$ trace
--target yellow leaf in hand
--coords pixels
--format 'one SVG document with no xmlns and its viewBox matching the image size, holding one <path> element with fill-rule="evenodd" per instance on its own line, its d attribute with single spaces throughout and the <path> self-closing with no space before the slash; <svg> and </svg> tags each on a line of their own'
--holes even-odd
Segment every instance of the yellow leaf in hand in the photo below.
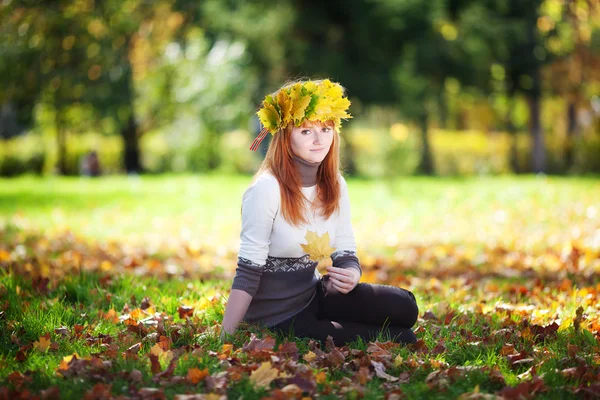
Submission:
<svg viewBox="0 0 600 400">
<path fill-rule="evenodd" d="M 307 245 L 301 244 L 302 249 L 309 254 L 310 260 L 318 262 L 324 260 L 330 257 L 331 253 L 332 253 L 336 250 L 329 245 L 330 240 L 328 232 L 319 237 L 316 232 L 307 231 L 305 238 Z"/>
<path fill-rule="evenodd" d="M 311 260 L 318 262 L 317 269 L 323 273 L 327 266 L 331 266 L 331 260 L 330 255 L 336 250 L 329 245 L 330 238 L 328 232 L 319 237 L 316 232 L 307 231 L 305 239 L 308 243 L 307 245 L 300 244 L 304 251 L 308 253 Z"/>
<path fill-rule="evenodd" d="M 251 372 L 250 381 L 256 386 L 268 388 L 273 380 L 277 377 L 279 371 L 275 368 L 272 368 L 270 362 L 262 362 L 259 368 Z"/>
</svg>

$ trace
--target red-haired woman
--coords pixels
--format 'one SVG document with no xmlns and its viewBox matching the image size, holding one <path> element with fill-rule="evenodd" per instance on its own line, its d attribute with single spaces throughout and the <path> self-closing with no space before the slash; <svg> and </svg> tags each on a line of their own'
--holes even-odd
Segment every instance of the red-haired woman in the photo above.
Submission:
<svg viewBox="0 0 600 400">
<path fill-rule="evenodd" d="M 277 331 L 315 339 L 323 342 L 330 335 L 339 347 L 360 337 L 365 341 L 375 340 L 379 332 L 389 333 L 391 340 L 410 344 L 417 340 L 411 329 L 418 317 L 418 307 L 413 292 L 393 286 L 359 283 L 362 272 L 357 255 L 346 182 L 339 170 L 340 146 L 339 129 L 342 118 L 352 118 L 346 111 L 350 104 L 341 86 L 328 80 L 293 82 L 265 98 L 258 115 L 264 128 L 250 148 L 254 151 L 268 132 L 274 135 L 264 160 L 242 200 L 242 225 L 238 264 L 223 319 L 221 337 L 234 333 L 241 321 L 252 323 Z M 322 277 L 302 245 L 306 245 L 307 231 L 315 232 L 318 237 L 328 236 L 334 250 L 331 255 L 333 266 L 327 268 L 328 274 Z"/>
</svg>

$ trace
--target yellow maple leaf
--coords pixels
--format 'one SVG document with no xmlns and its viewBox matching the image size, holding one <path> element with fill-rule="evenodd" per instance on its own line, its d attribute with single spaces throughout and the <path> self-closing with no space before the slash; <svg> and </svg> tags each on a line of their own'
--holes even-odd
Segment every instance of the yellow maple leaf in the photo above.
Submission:
<svg viewBox="0 0 600 400">
<path fill-rule="evenodd" d="M 160 362 L 167 364 L 171 361 L 174 356 L 174 354 L 171 350 L 167 350 L 165 351 L 162 346 L 158 343 L 156 343 L 150 350 L 150 354 L 157 356 Z"/>
<path fill-rule="evenodd" d="M 276 130 L 281 123 L 281 118 L 277 110 L 274 105 L 274 100 L 272 96 L 268 96 L 263 103 L 263 107 L 257 113 L 262 125 L 270 131 Z"/>
<path fill-rule="evenodd" d="M 222 353 L 227 354 L 225 355 L 229 356 L 233 350 L 233 346 L 232 344 L 225 343 L 222 347 Z"/>
<path fill-rule="evenodd" d="M 394 365 L 397 367 L 399 367 L 403 362 L 403 357 L 399 354 L 395 357 L 394 361 Z"/>
<path fill-rule="evenodd" d="M 44 352 L 48 349 L 51 343 L 49 336 L 49 335 L 45 336 L 41 336 L 39 337 L 39 341 L 35 341 L 33 345 L 35 349 Z"/>
<path fill-rule="evenodd" d="M 42 263 L 39 268 L 39 272 L 41 277 L 45 278 L 49 278 L 50 276 L 50 268 L 48 264 Z"/>
<path fill-rule="evenodd" d="M 281 119 L 284 126 L 288 124 L 292 120 L 292 116 L 291 112 L 293 104 L 292 100 L 288 94 L 285 90 L 281 90 L 277 95 L 277 102 L 279 106 Z"/>
<path fill-rule="evenodd" d="M 323 371 L 319 371 L 315 376 L 317 384 L 318 383 L 323 383 L 326 381 L 327 377 L 326 373 Z"/>
<path fill-rule="evenodd" d="M 309 254 L 309 258 L 313 261 L 318 262 L 317 269 L 322 270 L 326 267 L 331 265 L 331 260 L 330 255 L 336 250 L 329 245 L 330 240 L 328 232 L 319 237 L 317 233 L 308 230 L 305 237 L 307 244 L 301 244 L 302 249 Z"/>
<path fill-rule="evenodd" d="M 314 352 L 310 351 L 308 351 L 303 357 L 304 360 L 308 362 L 311 362 L 316 359 L 316 355 Z"/>
<path fill-rule="evenodd" d="M 166 350 L 168 351 L 163 351 L 158 357 L 160 362 L 164 363 L 163 364 L 167 365 L 170 363 L 174 356 L 174 353 L 170 350 Z"/>
<path fill-rule="evenodd" d="M 105 260 L 101 263 L 100 268 L 100 270 L 104 272 L 105 272 L 109 271 L 113 269 L 113 264 L 109 261 Z"/>
<path fill-rule="evenodd" d="M 7 251 L 3 249 L 0 249 L 0 262 L 6 261 L 10 260 L 10 253 Z"/>
<path fill-rule="evenodd" d="M 143 311 L 139 308 L 135 308 L 137 309 L 132 310 L 130 314 L 130 317 L 136 320 L 139 320 L 143 318 L 144 316 Z"/>
<path fill-rule="evenodd" d="M 273 380 L 277 377 L 278 373 L 278 369 L 271 367 L 271 362 L 262 362 L 259 368 L 251 372 L 250 381 L 256 386 L 268 388 Z"/>
<path fill-rule="evenodd" d="M 312 98 L 310 94 L 302 95 L 302 85 L 299 83 L 293 86 L 290 91 L 290 97 L 292 100 L 293 105 L 290 111 L 291 116 L 295 123 L 299 123 L 303 119 L 305 115 L 305 109 L 309 104 Z"/>
</svg>

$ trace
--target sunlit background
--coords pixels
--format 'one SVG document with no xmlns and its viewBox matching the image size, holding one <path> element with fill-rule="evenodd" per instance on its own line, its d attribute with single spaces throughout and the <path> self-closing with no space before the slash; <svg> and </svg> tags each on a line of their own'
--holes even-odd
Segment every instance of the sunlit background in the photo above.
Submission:
<svg viewBox="0 0 600 400">
<path fill-rule="evenodd" d="M 0 175 L 11 179 L 2 180 L 2 221 L 20 228 L 53 232 L 71 229 L 92 237 L 143 237 L 143 243 L 181 241 L 235 250 L 239 239 L 241 195 L 264 156 L 270 137 L 254 153 L 248 149 L 261 128 L 255 114 L 264 96 L 292 78 L 329 78 L 343 84 L 352 103 L 350 111 L 354 118 L 342 124 L 342 165 L 350 183 L 357 240 L 366 249 L 393 248 L 403 243 L 471 242 L 486 245 L 552 246 L 583 237 L 594 247 L 600 236 L 592 225 L 598 220 L 596 197 L 600 170 L 600 2 L 596 0 L 492 1 L 433 0 L 303 1 L 64 0 L 55 2 L 2 0 L 0 14 Z M 545 181 L 568 175 L 570 184 Z M 544 225 L 549 221 L 558 224 L 553 232 Z"/>
<path fill-rule="evenodd" d="M 6 177 L 24 173 L 80 175 L 87 152 L 96 151 L 103 174 L 219 171 L 246 174 L 254 172 L 262 156 L 247 151 L 259 128 L 255 113 L 264 95 L 291 79 L 328 77 L 346 86 L 354 119 L 344 125 L 344 165 L 349 174 L 375 178 L 418 173 L 453 175 L 524 173 L 578 174 L 600 172 L 600 6 L 597 0 L 491 1 L 421 0 L 338 1 L 208 1 L 77 0 L 52 2 L 3 0 L 0 4 L 0 135 L 2 139 L 0 174 Z"/>
</svg>

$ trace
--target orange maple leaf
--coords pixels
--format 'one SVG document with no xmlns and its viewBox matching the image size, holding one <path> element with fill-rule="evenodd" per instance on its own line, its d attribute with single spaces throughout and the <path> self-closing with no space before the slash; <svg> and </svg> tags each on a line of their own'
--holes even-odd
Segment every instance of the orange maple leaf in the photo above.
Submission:
<svg viewBox="0 0 600 400">
<path fill-rule="evenodd" d="M 48 332 L 46 335 L 42 336 L 39 337 L 39 340 L 34 342 L 34 348 L 39 351 L 44 352 L 48 349 L 51 343 L 50 339 L 50 335 Z"/>
<path fill-rule="evenodd" d="M 196 384 L 203 380 L 203 379 L 209 375 L 208 367 L 201 370 L 197 368 L 191 368 L 189 369 L 188 370 L 187 377 L 188 382 L 193 383 L 191 384 Z"/>
</svg>

